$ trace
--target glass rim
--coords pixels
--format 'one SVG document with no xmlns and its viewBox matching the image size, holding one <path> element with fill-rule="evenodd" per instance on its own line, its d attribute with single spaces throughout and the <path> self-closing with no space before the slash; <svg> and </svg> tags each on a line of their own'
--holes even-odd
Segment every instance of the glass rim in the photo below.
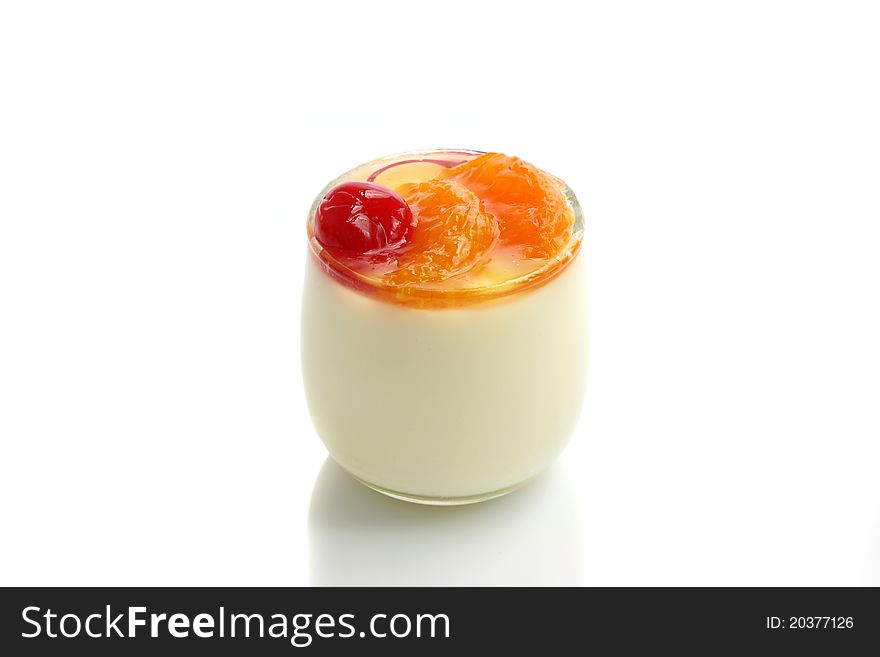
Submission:
<svg viewBox="0 0 880 657">
<path fill-rule="evenodd" d="M 440 306 L 453 304 L 459 305 L 490 300 L 529 290 L 555 279 L 570 266 L 580 252 L 583 240 L 584 228 L 583 210 L 573 190 L 561 179 L 545 171 L 559 186 L 574 217 L 571 236 L 563 249 L 553 258 L 537 269 L 517 277 L 492 285 L 478 287 L 450 288 L 429 287 L 416 284 L 402 286 L 392 285 L 355 271 L 331 255 L 316 239 L 313 226 L 318 205 L 327 193 L 334 187 L 345 181 L 357 171 L 375 165 L 375 170 L 381 169 L 383 163 L 389 163 L 402 158 L 425 159 L 432 155 L 463 155 L 476 157 L 487 152 L 472 149 L 438 148 L 406 151 L 396 153 L 365 162 L 348 170 L 327 183 L 312 202 L 307 219 L 307 234 L 310 251 L 324 270 L 342 283 L 360 290 L 376 292 L 408 305 Z"/>
</svg>

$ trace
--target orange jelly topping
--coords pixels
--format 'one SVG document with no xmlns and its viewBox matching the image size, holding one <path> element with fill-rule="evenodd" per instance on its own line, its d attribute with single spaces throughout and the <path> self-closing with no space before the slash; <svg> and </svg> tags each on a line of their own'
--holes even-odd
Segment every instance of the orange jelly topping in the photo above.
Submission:
<svg viewBox="0 0 880 657">
<path fill-rule="evenodd" d="M 308 227 L 313 251 L 326 271 L 345 284 L 399 303 L 424 307 L 461 305 L 503 296 L 546 282 L 556 276 L 575 255 L 581 243 L 582 229 L 577 201 L 564 183 L 521 159 L 498 153 L 440 151 L 388 158 L 355 169 L 334 182 L 316 202 Z"/>
</svg>

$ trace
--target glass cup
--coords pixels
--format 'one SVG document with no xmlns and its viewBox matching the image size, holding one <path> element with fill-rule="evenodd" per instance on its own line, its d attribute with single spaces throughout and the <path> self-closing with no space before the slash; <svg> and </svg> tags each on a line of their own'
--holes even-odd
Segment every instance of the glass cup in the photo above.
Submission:
<svg viewBox="0 0 880 657">
<path fill-rule="evenodd" d="M 308 218 L 310 251 L 306 266 L 302 313 L 302 362 L 304 386 L 313 424 L 333 459 L 360 482 L 382 493 L 402 500 L 437 505 L 466 504 L 494 498 L 512 491 L 543 471 L 562 452 L 577 422 L 583 401 L 587 361 L 586 281 L 581 246 L 584 216 L 574 194 L 562 181 L 557 181 L 576 218 L 570 242 L 557 258 L 551 273 L 541 271 L 468 293 L 454 289 L 407 289 L 405 303 L 389 296 L 393 292 L 366 282 L 323 250 L 313 235 L 312 224 L 317 206 L 327 191 L 344 180 L 366 180 L 370 173 L 404 160 L 446 161 L 480 154 L 474 151 L 433 150 L 400 154 L 361 165 L 330 183 L 315 199 Z"/>
</svg>

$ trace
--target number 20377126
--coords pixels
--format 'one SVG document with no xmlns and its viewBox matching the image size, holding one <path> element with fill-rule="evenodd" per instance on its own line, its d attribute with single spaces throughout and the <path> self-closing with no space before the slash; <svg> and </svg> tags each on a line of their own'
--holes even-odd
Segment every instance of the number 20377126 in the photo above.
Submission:
<svg viewBox="0 0 880 657">
<path fill-rule="evenodd" d="M 833 616 L 795 616 L 787 617 L 767 616 L 765 621 L 766 629 L 852 629 L 854 625 L 853 617 Z"/>
</svg>

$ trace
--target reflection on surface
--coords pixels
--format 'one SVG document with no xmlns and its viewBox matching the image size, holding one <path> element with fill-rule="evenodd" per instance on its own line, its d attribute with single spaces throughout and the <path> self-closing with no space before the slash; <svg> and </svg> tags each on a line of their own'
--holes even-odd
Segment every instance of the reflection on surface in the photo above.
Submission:
<svg viewBox="0 0 880 657">
<path fill-rule="evenodd" d="M 312 494 L 309 521 L 311 583 L 318 586 L 499 585 L 576 585 L 581 583 L 581 551 L 575 492 L 562 466 L 556 466 L 527 486 L 507 496 L 479 504 L 455 507 L 430 507 L 394 500 L 362 486 L 328 457 L 319 475 Z"/>
</svg>

